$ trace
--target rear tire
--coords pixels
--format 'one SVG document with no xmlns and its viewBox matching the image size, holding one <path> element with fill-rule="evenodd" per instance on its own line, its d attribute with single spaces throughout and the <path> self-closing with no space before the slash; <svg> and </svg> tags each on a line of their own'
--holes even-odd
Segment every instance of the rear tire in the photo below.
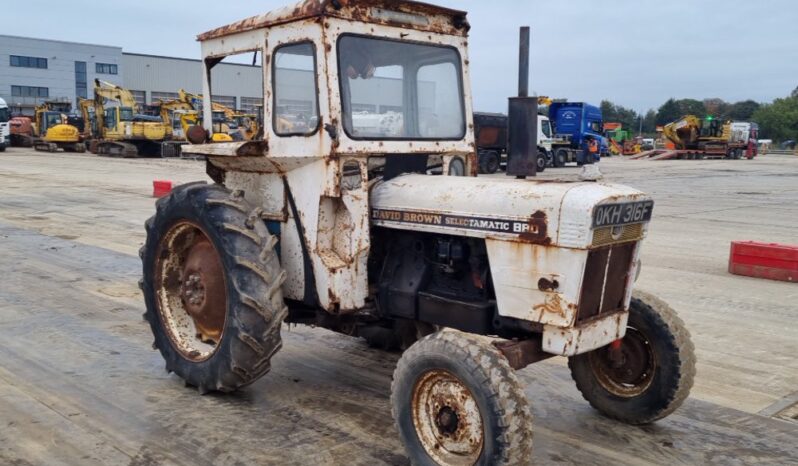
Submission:
<svg viewBox="0 0 798 466">
<path fill-rule="evenodd" d="M 679 407 L 688 396 L 695 376 L 695 364 L 694 347 L 688 331 L 679 317 L 665 302 L 647 293 L 635 291 L 631 302 L 627 334 L 620 342 L 621 363 L 616 365 L 610 356 L 611 350 L 609 346 L 569 358 L 569 368 L 578 389 L 591 406 L 606 416 L 633 425 L 647 424 L 666 417 Z"/>
<path fill-rule="evenodd" d="M 447 465 L 518 465 L 531 463 L 532 450 L 532 419 L 527 398 L 515 373 L 504 356 L 485 339 L 454 331 L 447 330 L 425 337 L 409 348 L 400 359 L 394 374 L 391 390 L 392 413 L 400 435 L 412 464 L 420 466 Z"/>
<path fill-rule="evenodd" d="M 565 166 L 567 162 L 568 158 L 568 150 L 561 148 L 556 150 L 554 157 L 554 166 L 560 168 Z"/>
<path fill-rule="evenodd" d="M 286 278 L 274 248 L 278 239 L 269 233 L 257 210 L 247 204 L 241 192 L 231 193 L 222 186 L 195 183 L 181 186 L 157 202 L 157 213 L 146 222 L 147 240 L 140 253 L 143 261 L 143 279 L 141 283 L 147 309 L 144 317 L 149 323 L 155 338 L 154 345 L 165 359 L 167 371 L 175 373 L 203 393 L 214 391 L 231 392 L 253 382 L 270 370 L 270 359 L 281 347 L 280 327 L 287 313 L 280 288 Z"/>
<path fill-rule="evenodd" d="M 500 166 L 500 159 L 499 154 L 494 151 L 486 151 L 479 154 L 479 163 L 480 173 L 485 174 L 493 174 L 497 172 Z"/>
</svg>

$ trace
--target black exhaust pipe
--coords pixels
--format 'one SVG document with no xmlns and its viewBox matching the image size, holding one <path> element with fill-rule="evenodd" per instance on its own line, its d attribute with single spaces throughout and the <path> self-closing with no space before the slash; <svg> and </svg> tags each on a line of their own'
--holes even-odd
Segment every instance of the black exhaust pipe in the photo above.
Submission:
<svg viewBox="0 0 798 466">
<path fill-rule="evenodd" d="M 508 123 L 507 168 L 506 172 L 508 176 L 514 176 L 518 178 L 525 178 L 529 176 L 535 176 L 537 171 L 537 143 L 538 101 L 536 97 L 529 97 L 530 36 L 530 27 L 522 27 L 520 33 L 518 97 L 509 98 Z"/>
</svg>

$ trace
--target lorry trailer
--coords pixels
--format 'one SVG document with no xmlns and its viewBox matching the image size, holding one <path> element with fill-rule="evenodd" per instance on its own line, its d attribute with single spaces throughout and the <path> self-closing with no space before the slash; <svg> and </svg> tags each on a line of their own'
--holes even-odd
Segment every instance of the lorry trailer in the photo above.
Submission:
<svg viewBox="0 0 798 466">
<path fill-rule="evenodd" d="M 490 174 L 497 172 L 501 166 L 506 163 L 508 137 L 508 116 L 500 113 L 475 112 L 474 117 L 476 142 L 478 150 L 478 163 L 479 173 Z M 537 122 L 537 140 L 538 151 L 537 170 L 541 173 L 547 166 L 551 165 L 552 156 L 551 137 L 551 127 L 549 118 L 543 115 L 538 115 Z"/>
</svg>

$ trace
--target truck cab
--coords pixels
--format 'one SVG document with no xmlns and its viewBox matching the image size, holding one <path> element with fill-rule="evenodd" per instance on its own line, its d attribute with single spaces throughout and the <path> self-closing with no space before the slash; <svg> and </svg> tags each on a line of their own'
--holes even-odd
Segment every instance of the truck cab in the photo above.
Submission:
<svg viewBox="0 0 798 466">
<path fill-rule="evenodd" d="M 6 147 L 10 146 L 10 129 L 9 125 L 10 117 L 10 110 L 8 106 L 4 100 L 0 97 L 0 152 L 5 151 Z"/>
<path fill-rule="evenodd" d="M 603 138 L 603 119 L 601 110 L 597 107 L 586 103 L 578 102 L 553 102 L 549 107 L 549 117 L 553 123 L 554 131 L 553 149 L 555 166 L 562 166 L 570 162 L 584 162 L 581 158 L 587 139 L 594 139 L 601 145 Z"/>
</svg>

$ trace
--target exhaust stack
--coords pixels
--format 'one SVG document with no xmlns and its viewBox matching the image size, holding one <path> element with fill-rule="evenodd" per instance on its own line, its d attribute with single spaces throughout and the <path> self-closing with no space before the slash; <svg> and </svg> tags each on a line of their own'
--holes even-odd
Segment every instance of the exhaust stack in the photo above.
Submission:
<svg viewBox="0 0 798 466">
<path fill-rule="evenodd" d="M 529 97 L 530 34 L 530 28 L 526 26 L 521 28 L 520 32 L 518 97 L 509 98 L 508 120 L 507 175 L 522 178 L 529 176 L 535 176 L 537 171 L 537 129 L 538 102 L 536 97 Z"/>
</svg>

